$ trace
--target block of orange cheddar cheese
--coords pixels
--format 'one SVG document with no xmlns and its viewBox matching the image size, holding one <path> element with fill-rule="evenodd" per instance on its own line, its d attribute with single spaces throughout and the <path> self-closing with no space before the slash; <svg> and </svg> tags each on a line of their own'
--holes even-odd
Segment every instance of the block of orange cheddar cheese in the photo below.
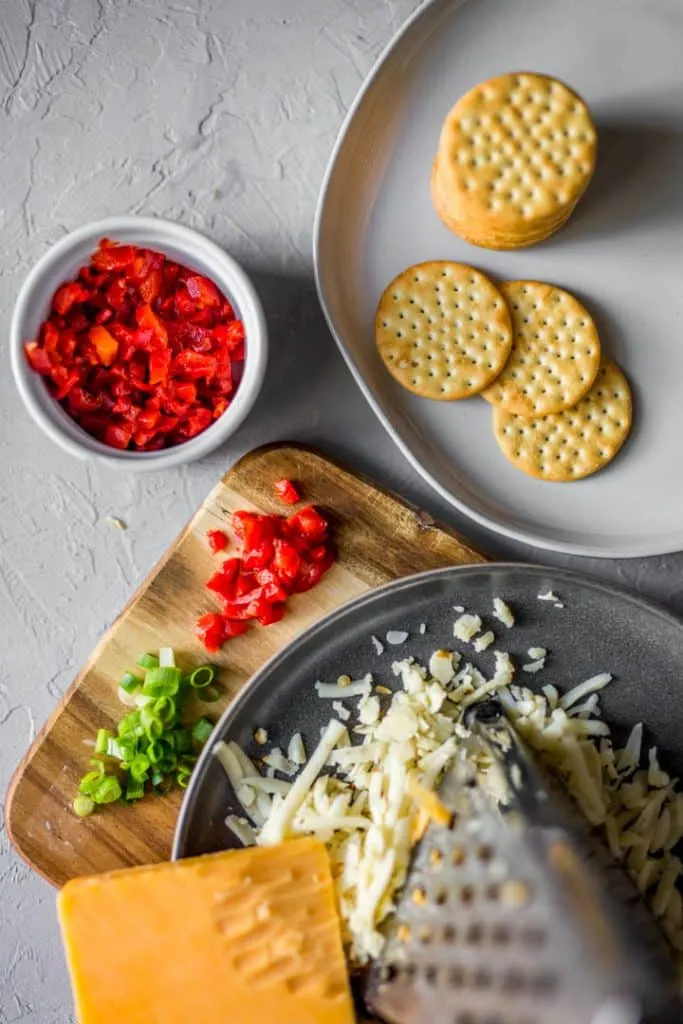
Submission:
<svg viewBox="0 0 683 1024">
<path fill-rule="evenodd" d="M 70 881 L 58 896 L 58 909 L 79 1024 L 306 1024 L 353 1024 L 354 1018 L 328 857 L 322 842 L 304 837 L 279 846 L 233 851 L 171 863 L 125 870 Z"/>
</svg>

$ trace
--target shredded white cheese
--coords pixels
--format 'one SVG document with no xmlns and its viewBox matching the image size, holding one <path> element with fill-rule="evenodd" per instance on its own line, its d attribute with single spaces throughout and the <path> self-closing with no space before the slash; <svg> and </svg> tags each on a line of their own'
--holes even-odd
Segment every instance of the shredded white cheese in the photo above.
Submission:
<svg viewBox="0 0 683 1024">
<path fill-rule="evenodd" d="M 485 650 L 495 642 L 495 636 L 493 632 L 489 630 L 482 634 L 474 640 L 474 650 L 479 653 L 483 652 Z"/>
<path fill-rule="evenodd" d="M 493 616 L 508 628 L 512 628 L 515 623 L 515 618 L 510 608 L 505 601 L 498 597 L 495 597 L 493 601 Z"/>
<path fill-rule="evenodd" d="M 375 635 L 371 635 L 371 640 L 375 653 L 380 657 L 384 652 L 384 645 Z"/>
<path fill-rule="evenodd" d="M 397 646 L 405 643 L 409 636 L 408 632 L 403 630 L 391 630 L 386 633 L 386 639 L 387 643 L 393 646 Z"/>
<path fill-rule="evenodd" d="M 429 788 L 437 786 L 442 773 L 468 734 L 460 716 L 469 703 L 495 692 L 522 737 L 564 783 L 590 823 L 601 830 L 613 854 L 625 867 L 654 911 L 683 966 L 683 901 L 679 889 L 683 868 L 672 852 L 683 837 L 683 794 L 660 765 L 656 748 L 643 752 L 643 724 L 635 725 L 623 751 L 614 749 L 608 725 L 600 717 L 599 693 L 612 680 L 608 672 L 596 675 L 561 694 L 549 683 L 539 693 L 514 682 L 514 664 L 508 652 L 494 650 L 495 672 L 489 680 L 469 662 L 458 670 L 459 654 L 435 650 L 426 669 L 409 656 L 391 666 L 401 688 L 393 692 L 381 687 L 389 700 L 384 710 L 364 678 L 359 689 L 347 676 L 333 688 L 337 711 L 338 695 L 360 697 L 354 745 L 342 721 L 329 721 L 313 754 L 292 782 L 262 776 L 237 744 L 216 743 L 213 749 L 243 806 L 245 817 L 231 815 L 225 822 L 241 843 L 267 845 L 295 835 L 314 834 L 325 842 L 331 859 L 346 948 L 352 964 L 360 966 L 382 951 L 382 924 L 394 908 L 410 864 L 415 808 L 409 794 L 411 780 Z M 301 736 L 297 732 L 290 741 L 287 761 L 297 765 L 306 759 Z M 545 661 L 546 649 L 529 648 L 530 664 Z M 270 774 L 280 761 L 274 749 L 265 759 Z M 330 684 L 317 684 L 327 696 Z"/>
<path fill-rule="evenodd" d="M 453 628 L 453 633 L 456 638 L 464 642 L 468 642 L 481 631 L 482 621 L 478 615 L 467 614 L 463 614 L 455 622 Z"/>
</svg>

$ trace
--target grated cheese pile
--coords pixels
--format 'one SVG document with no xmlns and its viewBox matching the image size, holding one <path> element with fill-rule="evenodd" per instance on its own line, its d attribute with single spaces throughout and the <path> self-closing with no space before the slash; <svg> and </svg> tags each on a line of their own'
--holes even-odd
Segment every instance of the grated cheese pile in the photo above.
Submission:
<svg viewBox="0 0 683 1024">
<path fill-rule="evenodd" d="M 357 682 L 342 676 L 337 684 L 316 683 L 317 693 L 338 713 L 323 730 L 319 744 L 307 759 L 300 734 L 291 737 L 286 756 L 276 747 L 264 759 L 268 774 L 265 778 L 236 743 L 218 743 L 215 747 L 246 817 L 231 816 L 225 821 L 242 843 L 267 845 L 301 835 L 316 835 L 326 843 L 332 863 L 347 950 L 351 964 L 361 965 L 380 953 L 384 940 L 380 927 L 392 910 L 406 877 L 412 847 L 418 834 L 419 814 L 411 794 L 417 785 L 433 790 L 459 745 L 467 742 L 468 733 L 460 718 L 467 705 L 495 693 L 521 735 L 564 783 L 591 825 L 601 830 L 614 856 L 622 862 L 653 910 L 683 966 L 683 904 L 678 886 L 683 866 L 673 851 L 683 836 L 683 793 L 660 767 L 656 749 L 642 751 L 643 727 L 637 724 L 623 750 L 614 750 L 608 725 L 600 718 L 599 692 L 612 681 L 609 673 L 598 674 L 562 695 L 552 683 L 535 692 L 514 683 L 515 667 L 508 652 L 494 650 L 494 672 L 489 680 L 457 651 L 437 650 L 425 668 L 409 656 L 392 664 L 401 687 L 393 693 L 367 675 Z M 539 647 L 528 651 L 538 664 L 532 671 L 541 671 L 547 652 Z M 471 641 L 473 621 L 468 619 L 462 640 Z"/>
</svg>

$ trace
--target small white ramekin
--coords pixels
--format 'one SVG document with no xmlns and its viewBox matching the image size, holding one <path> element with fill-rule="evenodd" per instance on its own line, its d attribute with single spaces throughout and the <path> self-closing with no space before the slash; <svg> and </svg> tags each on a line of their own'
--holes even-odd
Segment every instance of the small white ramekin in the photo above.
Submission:
<svg viewBox="0 0 683 1024">
<path fill-rule="evenodd" d="M 10 346 L 12 369 L 16 384 L 27 410 L 48 437 L 74 456 L 95 459 L 110 466 L 130 470 L 157 470 L 201 458 L 227 440 L 236 430 L 251 409 L 262 386 L 267 360 L 267 330 L 262 306 L 250 279 L 237 263 L 216 244 L 193 229 L 163 219 L 125 216 L 110 218 L 87 225 L 67 235 L 50 248 L 35 265 L 24 282 L 14 308 L 10 330 Z M 103 444 L 85 432 L 66 412 L 50 394 L 42 377 L 30 368 L 23 350 L 24 343 L 35 339 L 41 324 L 48 314 L 52 296 L 59 285 L 75 276 L 79 268 L 87 263 L 102 237 L 154 249 L 210 278 L 225 294 L 244 323 L 246 336 L 244 371 L 231 404 L 218 420 L 199 435 L 174 447 L 153 452 L 120 451 Z"/>
</svg>

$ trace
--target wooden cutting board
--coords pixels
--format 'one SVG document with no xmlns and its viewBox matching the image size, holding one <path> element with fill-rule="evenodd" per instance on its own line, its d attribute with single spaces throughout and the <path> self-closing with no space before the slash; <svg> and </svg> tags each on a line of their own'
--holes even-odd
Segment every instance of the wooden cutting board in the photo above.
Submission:
<svg viewBox="0 0 683 1024">
<path fill-rule="evenodd" d="M 226 697 L 207 707 L 216 718 L 254 672 L 287 642 L 319 618 L 372 587 L 417 572 L 455 564 L 481 563 L 485 559 L 445 526 L 435 523 L 429 516 L 311 450 L 294 445 L 276 445 L 250 453 L 224 476 L 106 633 L 21 762 L 9 787 L 5 811 L 7 830 L 16 849 L 34 870 L 58 887 L 75 876 L 168 859 L 182 792 L 163 797 L 149 796 L 130 807 L 110 806 L 81 821 L 70 809 L 79 780 L 88 767 L 89 751 L 85 741 L 94 738 L 98 726 L 112 728 L 122 714 L 115 683 L 142 652 L 170 645 L 191 663 L 206 660 L 206 654 L 194 638 L 194 623 L 199 614 L 218 608 L 204 584 L 218 564 L 206 547 L 205 530 L 227 525 L 231 510 L 251 507 L 268 512 L 284 511 L 273 495 L 273 481 L 286 476 L 298 482 L 305 499 L 322 507 L 333 522 L 339 560 L 314 590 L 291 599 L 287 615 L 280 623 L 267 628 L 255 626 L 243 636 L 228 643 L 214 662 L 221 667 L 220 680 Z"/>
</svg>

